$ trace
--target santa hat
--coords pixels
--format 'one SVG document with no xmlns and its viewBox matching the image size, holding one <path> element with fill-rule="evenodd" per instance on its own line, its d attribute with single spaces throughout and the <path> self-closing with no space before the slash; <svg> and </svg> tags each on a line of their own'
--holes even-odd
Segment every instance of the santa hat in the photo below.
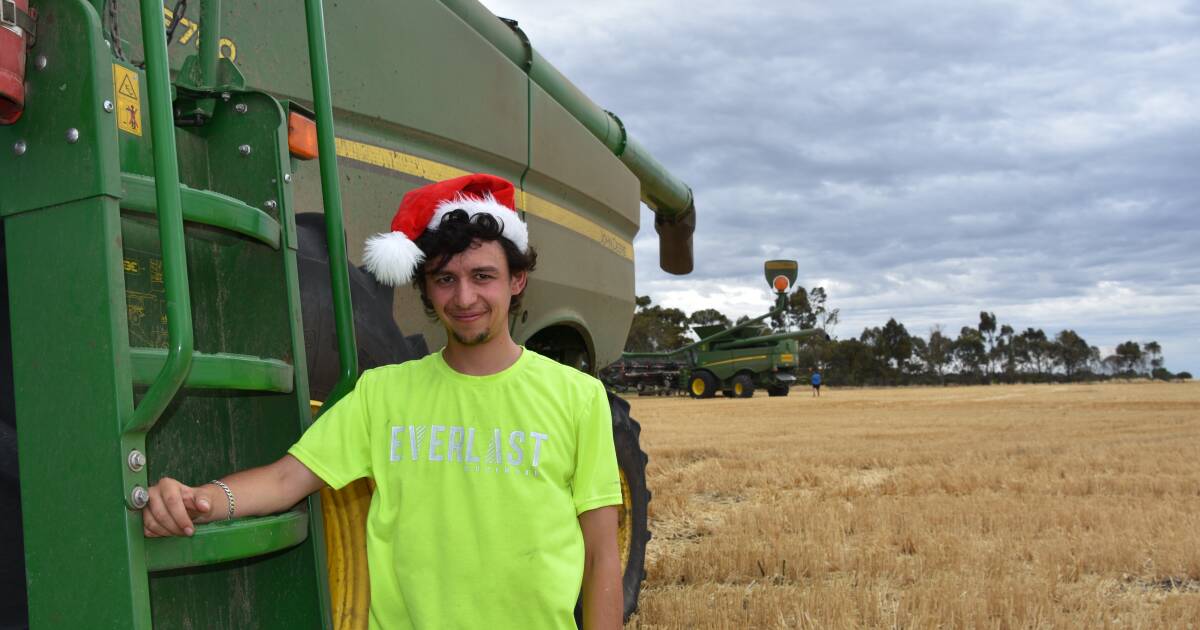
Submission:
<svg viewBox="0 0 1200 630">
<path fill-rule="evenodd" d="M 424 260 L 424 255 L 414 241 L 427 230 L 437 230 L 445 214 L 461 209 L 471 216 L 482 213 L 493 216 L 502 228 L 502 236 L 508 239 L 522 252 L 528 252 L 528 234 L 526 225 L 517 215 L 514 204 L 514 186 L 505 179 L 487 174 L 470 174 L 417 188 L 405 194 L 391 223 L 391 233 L 373 235 L 367 240 L 364 255 L 364 267 L 381 283 L 392 287 L 409 283 Z"/>
</svg>

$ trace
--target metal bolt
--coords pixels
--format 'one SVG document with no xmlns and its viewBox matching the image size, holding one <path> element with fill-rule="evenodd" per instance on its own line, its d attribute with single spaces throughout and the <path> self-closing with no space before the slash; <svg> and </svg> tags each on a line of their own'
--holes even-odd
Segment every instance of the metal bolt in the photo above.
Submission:
<svg viewBox="0 0 1200 630">
<path fill-rule="evenodd" d="M 289 173 L 285 173 L 283 177 L 285 182 L 286 183 L 290 183 L 292 179 L 292 175 Z"/>
<path fill-rule="evenodd" d="M 105 112 L 112 113 L 114 110 L 114 103 L 110 100 L 104 100 L 102 105 Z"/>
<path fill-rule="evenodd" d="M 80 134 L 77 128 L 69 128 L 66 133 L 66 139 L 68 143 L 73 144 L 79 140 Z"/>
<path fill-rule="evenodd" d="M 140 451 L 135 449 L 130 452 L 127 459 L 127 463 L 130 470 L 134 472 L 139 472 L 146 466 L 146 456 Z"/>
<path fill-rule="evenodd" d="M 147 489 L 137 484 L 130 492 L 130 503 L 134 508 L 139 510 L 144 508 L 148 504 L 149 496 Z"/>
<path fill-rule="evenodd" d="M 275 210 L 277 206 L 277 202 L 274 200 L 269 200 L 264 203 L 264 207 L 269 210 Z"/>
<path fill-rule="evenodd" d="M 237 113 L 241 114 L 245 114 L 248 110 L 248 106 L 244 103 L 237 103 L 234 108 Z"/>
<path fill-rule="evenodd" d="M 18 156 L 25 154 L 27 149 L 27 145 L 25 141 L 19 140 L 14 143 L 13 148 L 14 153 Z"/>
<path fill-rule="evenodd" d="M 249 156 L 252 150 L 249 144 L 243 144 L 238 147 L 239 153 L 243 156 Z"/>
<path fill-rule="evenodd" d="M 44 54 L 40 54 L 36 56 L 34 62 L 34 66 L 36 70 L 40 71 L 45 69 L 47 65 L 47 59 Z"/>
<path fill-rule="evenodd" d="M 229 101 L 231 97 L 231 93 L 227 92 L 222 92 L 221 97 L 224 102 L 228 102 Z"/>
</svg>

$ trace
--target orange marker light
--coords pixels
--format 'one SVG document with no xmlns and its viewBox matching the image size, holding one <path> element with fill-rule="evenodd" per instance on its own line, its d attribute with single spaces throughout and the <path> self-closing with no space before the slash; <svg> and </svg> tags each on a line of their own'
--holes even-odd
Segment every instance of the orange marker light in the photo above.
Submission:
<svg viewBox="0 0 1200 630">
<path fill-rule="evenodd" d="M 783 275 L 776 275 L 772 281 L 772 285 L 775 291 L 782 293 L 787 291 L 790 287 L 790 283 L 787 277 Z"/>
<path fill-rule="evenodd" d="M 288 116 L 288 141 L 290 153 L 297 158 L 303 160 L 310 160 L 318 157 L 318 147 L 316 129 L 316 125 L 314 121 L 296 112 L 290 112 Z"/>
</svg>

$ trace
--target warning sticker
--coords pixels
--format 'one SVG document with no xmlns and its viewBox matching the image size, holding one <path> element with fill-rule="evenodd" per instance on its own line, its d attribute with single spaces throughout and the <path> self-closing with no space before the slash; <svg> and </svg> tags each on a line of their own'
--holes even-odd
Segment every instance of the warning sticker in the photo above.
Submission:
<svg viewBox="0 0 1200 630">
<path fill-rule="evenodd" d="M 113 69 L 114 91 L 116 95 L 116 113 L 119 130 L 139 136 L 142 136 L 142 128 L 140 92 L 137 72 L 115 63 Z"/>
</svg>

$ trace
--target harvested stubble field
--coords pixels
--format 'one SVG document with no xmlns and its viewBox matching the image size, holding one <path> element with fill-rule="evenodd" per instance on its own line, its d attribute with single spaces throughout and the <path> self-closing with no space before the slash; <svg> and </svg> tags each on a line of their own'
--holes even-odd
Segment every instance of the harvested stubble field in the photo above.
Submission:
<svg viewBox="0 0 1200 630">
<path fill-rule="evenodd" d="M 816 400 L 805 387 L 784 398 L 757 396 L 751 400 L 631 399 L 650 461 L 648 475 L 653 492 L 645 590 L 631 628 L 1200 628 L 1200 384 L 1128 384 L 829 390 Z"/>
</svg>

